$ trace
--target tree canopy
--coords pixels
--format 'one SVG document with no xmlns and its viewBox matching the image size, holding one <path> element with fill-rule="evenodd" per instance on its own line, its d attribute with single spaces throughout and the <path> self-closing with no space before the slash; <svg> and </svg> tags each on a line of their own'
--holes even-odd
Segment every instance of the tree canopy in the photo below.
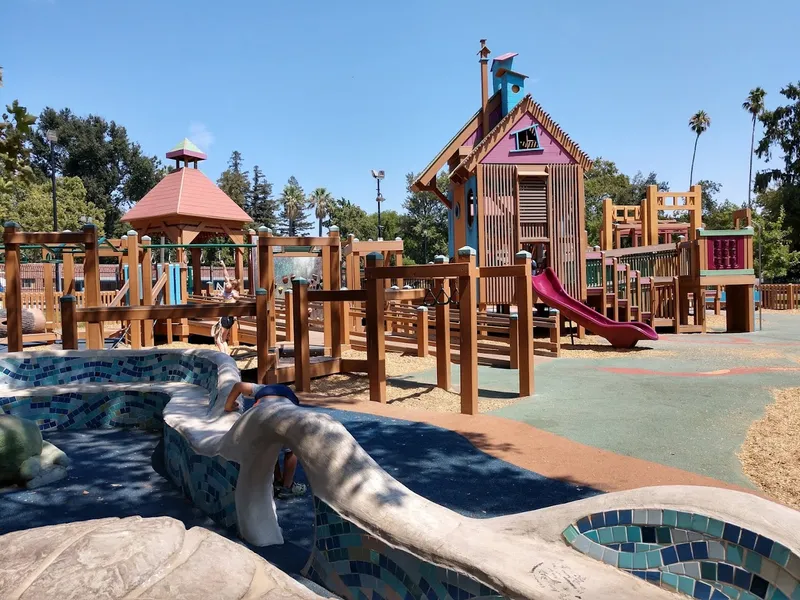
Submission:
<svg viewBox="0 0 800 600">
<path fill-rule="evenodd" d="M 242 169 L 242 157 L 241 153 L 237 151 L 233 151 L 228 162 L 228 169 L 222 172 L 216 183 L 219 188 L 240 207 L 245 208 L 251 196 L 251 189 L 248 171 Z"/>
<path fill-rule="evenodd" d="M 278 219 L 278 231 L 281 235 L 292 236 L 301 236 L 306 234 L 311 230 L 312 225 L 307 216 L 307 201 L 303 189 L 295 177 L 291 176 L 288 180 L 281 193 L 279 201 L 281 209 Z"/>
<path fill-rule="evenodd" d="M 250 187 L 250 195 L 246 207 L 246 211 L 253 219 L 256 226 L 264 226 L 273 230 L 277 229 L 278 204 L 277 200 L 273 197 L 273 185 L 268 180 L 257 164 L 253 168 L 252 183 Z"/>
<path fill-rule="evenodd" d="M 414 263 L 421 264 L 427 263 L 437 254 L 448 255 L 448 213 L 447 209 L 438 197 L 433 192 L 415 192 L 410 188 L 416 177 L 413 172 L 406 175 L 407 195 L 402 206 L 406 213 L 402 230 L 402 235 L 404 242 L 404 255 L 409 257 Z M 449 184 L 449 179 L 447 175 L 442 173 L 437 178 L 437 187 L 441 192 L 446 194 Z"/>
</svg>

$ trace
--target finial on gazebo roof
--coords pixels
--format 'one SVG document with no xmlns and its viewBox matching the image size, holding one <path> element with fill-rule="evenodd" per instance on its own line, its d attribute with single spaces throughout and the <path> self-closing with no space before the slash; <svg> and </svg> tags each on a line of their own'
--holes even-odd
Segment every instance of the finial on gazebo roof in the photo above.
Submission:
<svg viewBox="0 0 800 600">
<path fill-rule="evenodd" d="M 200 150 L 196 145 L 186 138 L 184 140 L 178 144 L 166 154 L 166 158 L 176 160 L 176 167 L 180 168 L 180 162 L 183 161 L 186 167 L 189 163 L 193 163 L 196 170 L 197 162 L 207 159 L 207 155 Z"/>
</svg>

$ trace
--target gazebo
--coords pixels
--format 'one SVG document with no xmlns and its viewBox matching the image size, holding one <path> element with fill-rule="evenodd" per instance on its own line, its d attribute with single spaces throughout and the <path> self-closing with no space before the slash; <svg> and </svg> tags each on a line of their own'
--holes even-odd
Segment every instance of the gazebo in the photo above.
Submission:
<svg viewBox="0 0 800 600">
<path fill-rule="evenodd" d="M 165 235 L 173 244 L 185 244 L 200 243 L 212 237 L 226 236 L 235 244 L 244 244 L 244 228 L 253 221 L 248 214 L 198 169 L 198 163 L 208 157 L 188 139 L 184 140 L 166 154 L 167 159 L 175 159 L 175 170 L 165 177 L 121 218 L 142 236 L 157 232 Z M 201 290 L 200 272 L 201 248 L 191 248 L 194 273 L 193 292 L 199 294 Z M 234 268 L 236 278 L 242 281 L 243 273 L 243 248 L 236 248 Z M 185 248 L 178 248 L 178 262 L 186 263 Z"/>
</svg>

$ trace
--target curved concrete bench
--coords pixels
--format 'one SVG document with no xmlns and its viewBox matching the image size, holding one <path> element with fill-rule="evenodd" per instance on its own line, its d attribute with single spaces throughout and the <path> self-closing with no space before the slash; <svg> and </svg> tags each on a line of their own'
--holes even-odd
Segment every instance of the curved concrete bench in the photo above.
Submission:
<svg viewBox="0 0 800 600">
<path fill-rule="evenodd" d="M 675 589 L 699 598 L 728 598 L 725 579 L 711 581 L 705 563 L 714 563 L 714 576 L 727 577 L 729 566 L 742 591 L 745 578 L 752 597 L 780 598 L 800 594 L 800 513 L 752 495 L 714 488 L 663 487 L 608 494 L 527 513 L 488 520 L 467 518 L 417 495 L 387 474 L 340 424 L 326 414 L 295 406 L 285 398 L 263 403 L 242 414 L 224 414 L 220 401 L 239 377 L 231 358 L 214 352 L 182 351 L 185 379 L 205 390 L 179 385 L 162 389 L 171 396 L 163 412 L 166 457 L 170 474 L 201 508 L 226 525 L 236 523 L 243 538 L 257 546 L 283 543 L 272 497 L 272 468 L 282 445 L 292 447 L 303 465 L 317 500 L 318 518 L 315 548 L 306 571 L 334 592 L 353 596 L 353 588 L 381 585 L 390 578 L 398 597 L 469 597 L 630 599 L 675 597 Z M 98 360 L 90 351 L 28 355 L 53 367 L 51 357 L 66 356 L 73 366 Z M 192 360 L 217 366 L 216 378 L 198 375 Z M 664 550 L 636 548 L 649 535 L 657 536 Z M 164 364 L 175 364 L 175 355 L 156 352 Z M 418 591 L 404 596 L 395 580 Z M 414 581 L 407 582 L 415 559 L 418 565 Z M 144 354 L 126 351 L 124 356 L 133 359 Z M 336 570 L 342 562 L 349 564 L 347 573 Z M 168 368 L 161 371 L 176 380 L 177 376 Z M 0 373 L 9 362 L 7 358 L 0 361 Z M 680 559 L 670 563 L 673 549 Z"/>
</svg>

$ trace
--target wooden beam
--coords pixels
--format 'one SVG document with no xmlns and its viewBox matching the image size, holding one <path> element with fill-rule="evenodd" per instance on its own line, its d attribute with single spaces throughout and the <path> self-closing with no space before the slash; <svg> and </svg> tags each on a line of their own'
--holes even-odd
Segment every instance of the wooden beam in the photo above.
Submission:
<svg viewBox="0 0 800 600">
<path fill-rule="evenodd" d="M 76 316 L 76 298 L 72 295 L 65 295 L 60 299 L 62 326 L 62 349 L 78 349 L 78 330 Z"/>
<path fill-rule="evenodd" d="M 139 280 L 139 245 L 138 234 L 131 229 L 128 233 L 127 241 L 128 247 L 127 259 L 128 269 L 129 297 L 129 305 L 132 307 L 137 307 L 141 305 Z M 142 323 L 137 321 L 130 324 L 130 334 L 131 348 L 136 350 L 141 349 L 142 343 Z"/>
<path fill-rule="evenodd" d="M 15 222 L 10 222 L 5 225 L 3 238 L 5 249 L 5 265 L 6 289 L 5 298 L 7 333 L 7 344 L 9 352 L 15 352 L 22 351 L 23 347 L 22 320 L 22 299 L 21 282 L 19 242 L 13 242 L 20 237 L 20 228 Z"/>
<path fill-rule="evenodd" d="M 287 306 L 287 310 L 294 310 L 294 330 L 295 341 L 294 346 L 295 383 L 295 389 L 299 392 L 311 392 L 311 384 L 309 331 L 308 322 L 309 318 L 308 311 L 308 281 L 302 278 L 296 278 L 293 282 L 293 303 L 291 308 Z"/>
<path fill-rule="evenodd" d="M 382 280 L 400 277 L 404 279 L 425 279 L 454 278 L 464 276 L 470 273 L 468 265 L 461 263 L 453 263 L 451 264 L 415 265 L 396 267 L 375 267 L 371 268 L 368 266 L 365 270 L 365 278 Z"/>
<path fill-rule="evenodd" d="M 266 340 L 268 336 L 267 333 L 268 322 L 267 315 L 268 308 L 267 301 L 267 292 L 262 288 L 255 290 L 256 298 L 256 320 L 257 340 Z M 256 348 L 257 354 L 257 384 L 268 384 L 269 354 L 269 347 L 264 343 L 258 343 Z"/>
<path fill-rule="evenodd" d="M 78 309 L 76 314 L 79 322 L 86 322 L 90 324 L 96 324 L 105 321 L 120 321 L 153 319 L 157 320 L 166 319 L 217 318 L 224 316 L 256 316 L 256 305 L 252 303 L 233 303 L 231 304 L 209 304 L 195 305 L 191 304 L 125 307 L 94 307 Z"/>
<path fill-rule="evenodd" d="M 458 250 L 457 260 L 459 264 L 468 267 L 468 273 L 458 278 L 461 341 L 459 362 L 460 368 L 460 376 L 461 414 L 474 415 L 478 413 L 478 362 L 477 339 L 477 275 L 475 250 L 468 248 Z"/>
<path fill-rule="evenodd" d="M 368 372 L 370 395 L 370 400 L 375 402 L 386 403 L 385 327 L 384 313 L 385 307 L 385 291 L 383 277 L 377 277 L 367 280 L 367 289 L 368 295 L 366 304 L 367 352 L 369 359 L 369 368 Z M 378 253 L 372 253 L 367 256 L 367 271 L 379 271 L 383 269 L 383 256 Z"/>
<path fill-rule="evenodd" d="M 436 304 L 435 315 L 437 379 L 437 387 L 449 391 L 451 387 L 451 371 L 450 367 L 451 353 L 450 324 L 450 307 L 449 303 Z M 438 279 L 433 282 L 434 290 L 447 288 L 446 292 L 453 293 L 449 286 L 449 282 L 445 279 Z M 434 259 L 437 265 L 444 265 L 445 257 L 439 256 Z"/>
<path fill-rule="evenodd" d="M 531 396 L 534 392 L 534 362 L 533 319 L 533 303 L 531 281 L 531 254 L 523 251 L 515 254 L 515 265 L 522 267 L 524 272 L 515 279 L 515 287 L 516 303 L 518 307 L 518 345 L 519 379 L 520 396 Z"/>
<path fill-rule="evenodd" d="M 100 307 L 101 303 L 98 246 L 97 241 L 97 230 L 95 224 L 87 224 L 84 226 L 85 240 L 84 276 L 84 303 L 86 307 Z M 102 319 L 91 323 L 87 326 L 87 349 L 99 350 L 104 348 L 104 331 L 103 320 L 126 320 L 124 319 Z"/>
<path fill-rule="evenodd" d="M 152 251 L 150 250 L 151 238 L 145 235 L 141 240 L 142 301 L 144 306 L 149 306 L 154 304 L 153 284 L 152 273 Z M 154 335 L 153 330 L 154 324 L 154 320 L 146 320 L 143 324 L 143 346 L 150 347 L 154 345 Z"/>
</svg>

